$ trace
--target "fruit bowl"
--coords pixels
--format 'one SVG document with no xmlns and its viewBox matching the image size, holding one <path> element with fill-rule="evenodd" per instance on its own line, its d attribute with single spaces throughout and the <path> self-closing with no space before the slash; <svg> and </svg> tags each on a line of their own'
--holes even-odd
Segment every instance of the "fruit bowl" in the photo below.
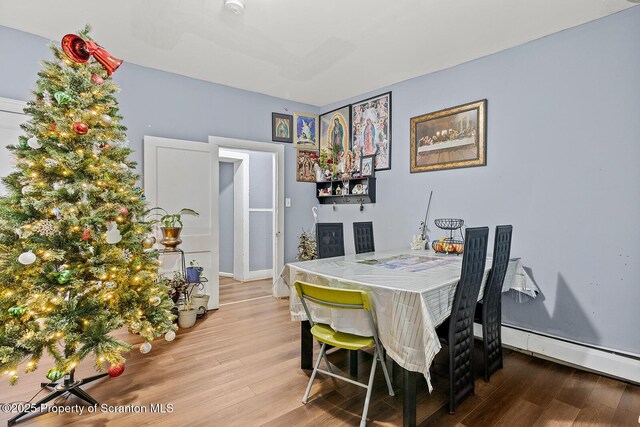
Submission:
<svg viewBox="0 0 640 427">
<path fill-rule="evenodd" d="M 460 240 L 453 239 L 447 238 L 443 238 L 432 242 L 432 249 L 437 253 L 455 254 L 458 255 L 464 252 L 464 242 Z"/>
</svg>

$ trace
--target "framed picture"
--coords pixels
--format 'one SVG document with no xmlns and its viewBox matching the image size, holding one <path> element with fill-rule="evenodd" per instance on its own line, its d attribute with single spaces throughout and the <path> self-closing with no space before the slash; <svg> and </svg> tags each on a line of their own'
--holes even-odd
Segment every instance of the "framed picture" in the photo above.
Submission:
<svg viewBox="0 0 640 427">
<path fill-rule="evenodd" d="M 296 181 L 301 182 L 316 182 L 316 174 L 318 167 L 318 151 L 314 150 L 297 150 L 296 175 Z"/>
<path fill-rule="evenodd" d="M 361 156 L 360 172 L 362 176 L 367 177 L 373 177 L 375 173 L 375 155 L 371 155 L 367 156 Z"/>
<path fill-rule="evenodd" d="M 487 99 L 482 100 L 411 118 L 410 123 L 411 140 L 410 149 L 410 173 L 486 165 L 486 111 Z"/>
<path fill-rule="evenodd" d="M 375 155 L 375 170 L 386 170 L 391 168 L 391 92 L 390 92 L 352 104 L 352 149 L 356 157 L 372 155 Z"/>
<path fill-rule="evenodd" d="M 318 115 L 303 113 L 294 113 L 294 140 L 293 138 L 294 148 L 303 149 L 318 150 L 318 136 L 317 131 Z"/>
<path fill-rule="evenodd" d="M 284 114 L 272 112 L 272 141 L 279 142 L 293 143 L 293 131 L 292 127 L 293 121 L 293 116 Z"/>
<path fill-rule="evenodd" d="M 320 136 L 319 147 L 321 151 L 326 150 L 329 157 L 337 164 L 345 151 L 350 150 L 351 120 L 351 106 L 348 105 L 321 115 L 319 119 L 320 123 Z"/>
</svg>

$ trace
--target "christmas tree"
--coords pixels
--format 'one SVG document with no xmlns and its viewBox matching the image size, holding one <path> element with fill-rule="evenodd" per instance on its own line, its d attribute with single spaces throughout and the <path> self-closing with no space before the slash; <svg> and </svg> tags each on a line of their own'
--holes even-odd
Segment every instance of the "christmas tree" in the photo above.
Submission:
<svg viewBox="0 0 640 427">
<path fill-rule="evenodd" d="M 8 375 L 12 384 L 17 381 L 19 371 L 33 372 L 46 351 L 54 360 L 46 375 L 52 382 L 72 372 L 78 363 L 92 354 L 98 370 L 123 366 L 123 355 L 131 346 L 109 334 L 124 326 L 146 339 L 140 351 L 147 352 L 153 339 L 166 333 L 168 341 L 174 337 L 171 309 L 173 305 L 166 283 L 159 279 L 157 252 L 144 250 L 140 242 L 151 232 L 152 224 L 145 221 L 145 204 L 143 193 L 136 185 L 135 163 L 127 159 L 130 154 L 115 95 L 118 89 L 109 76 L 113 70 L 94 59 L 109 54 L 90 40 L 88 27 L 68 41 L 67 48 L 76 50 L 84 62 L 79 62 L 54 45 L 50 46 L 55 59 L 43 62 L 32 101 L 24 111 L 31 119 L 22 127 L 25 133 L 16 146 L 8 147 L 15 157 L 17 170 L 3 180 L 8 192 L 7 196 L 0 199 L 0 372 Z"/>
</svg>

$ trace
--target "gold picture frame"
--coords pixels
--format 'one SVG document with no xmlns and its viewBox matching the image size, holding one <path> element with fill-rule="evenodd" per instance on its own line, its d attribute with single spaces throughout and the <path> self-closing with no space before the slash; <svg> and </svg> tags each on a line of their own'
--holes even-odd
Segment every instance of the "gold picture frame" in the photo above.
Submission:
<svg viewBox="0 0 640 427">
<path fill-rule="evenodd" d="M 486 166 L 486 119 L 487 99 L 478 101 L 410 118 L 410 169 L 410 173 L 480 166 Z"/>
</svg>

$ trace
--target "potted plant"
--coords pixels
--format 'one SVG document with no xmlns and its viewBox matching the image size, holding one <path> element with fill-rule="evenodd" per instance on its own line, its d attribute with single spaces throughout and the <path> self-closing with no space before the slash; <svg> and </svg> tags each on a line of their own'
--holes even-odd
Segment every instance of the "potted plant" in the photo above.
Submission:
<svg viewBox="0 0 640 427">
<path fill-rule="evenodd" d="M 181 219 L 182 215 L 189 215 L 198 216 L 199 214 L 194 210 L 187 208 L 183 208 L 178 212 L 174 214 L 170 214 L 164 209 L 160 207 L 154 207 L 147 212 L 149 213 L 156 210 L 164 211 L 164 215 L 157 213 L 153 214 L 161 216 L 160 219 L 153 220 L 152 223 L 160 222 L 164 225 L 160 227 L 163 237 L 160 243 L 164 245 L 166 251 L 176 251 L 177 247 L 182 241 L 180 235 L 183 224 Z"/>
<path fill-rule="evenodd" d="M 178 324 L 180 328 L 190 328 L 195 324 L 197 315 L 197 309 L 193 308 L 191 301 L 187 300 L 182 307 L 178 310 Z"/>
<path fill-rule="evenodd" d="M 200 282 L 200 277 L 203 271 L 203 267 L 199 266 L 197 260 L 191 260 L 186 270 L 186 277 L 188 283 L 196 283 Z"/>
<path fill-rule="evenodd" d="M 191 305 L 195 308 L 197 313 L 197 317 L 202 317 L 207 313 L 208 309 L 208 302 L 211 296 L 207 294 L 196 294 L 191 296 Z"/>
</svg>

